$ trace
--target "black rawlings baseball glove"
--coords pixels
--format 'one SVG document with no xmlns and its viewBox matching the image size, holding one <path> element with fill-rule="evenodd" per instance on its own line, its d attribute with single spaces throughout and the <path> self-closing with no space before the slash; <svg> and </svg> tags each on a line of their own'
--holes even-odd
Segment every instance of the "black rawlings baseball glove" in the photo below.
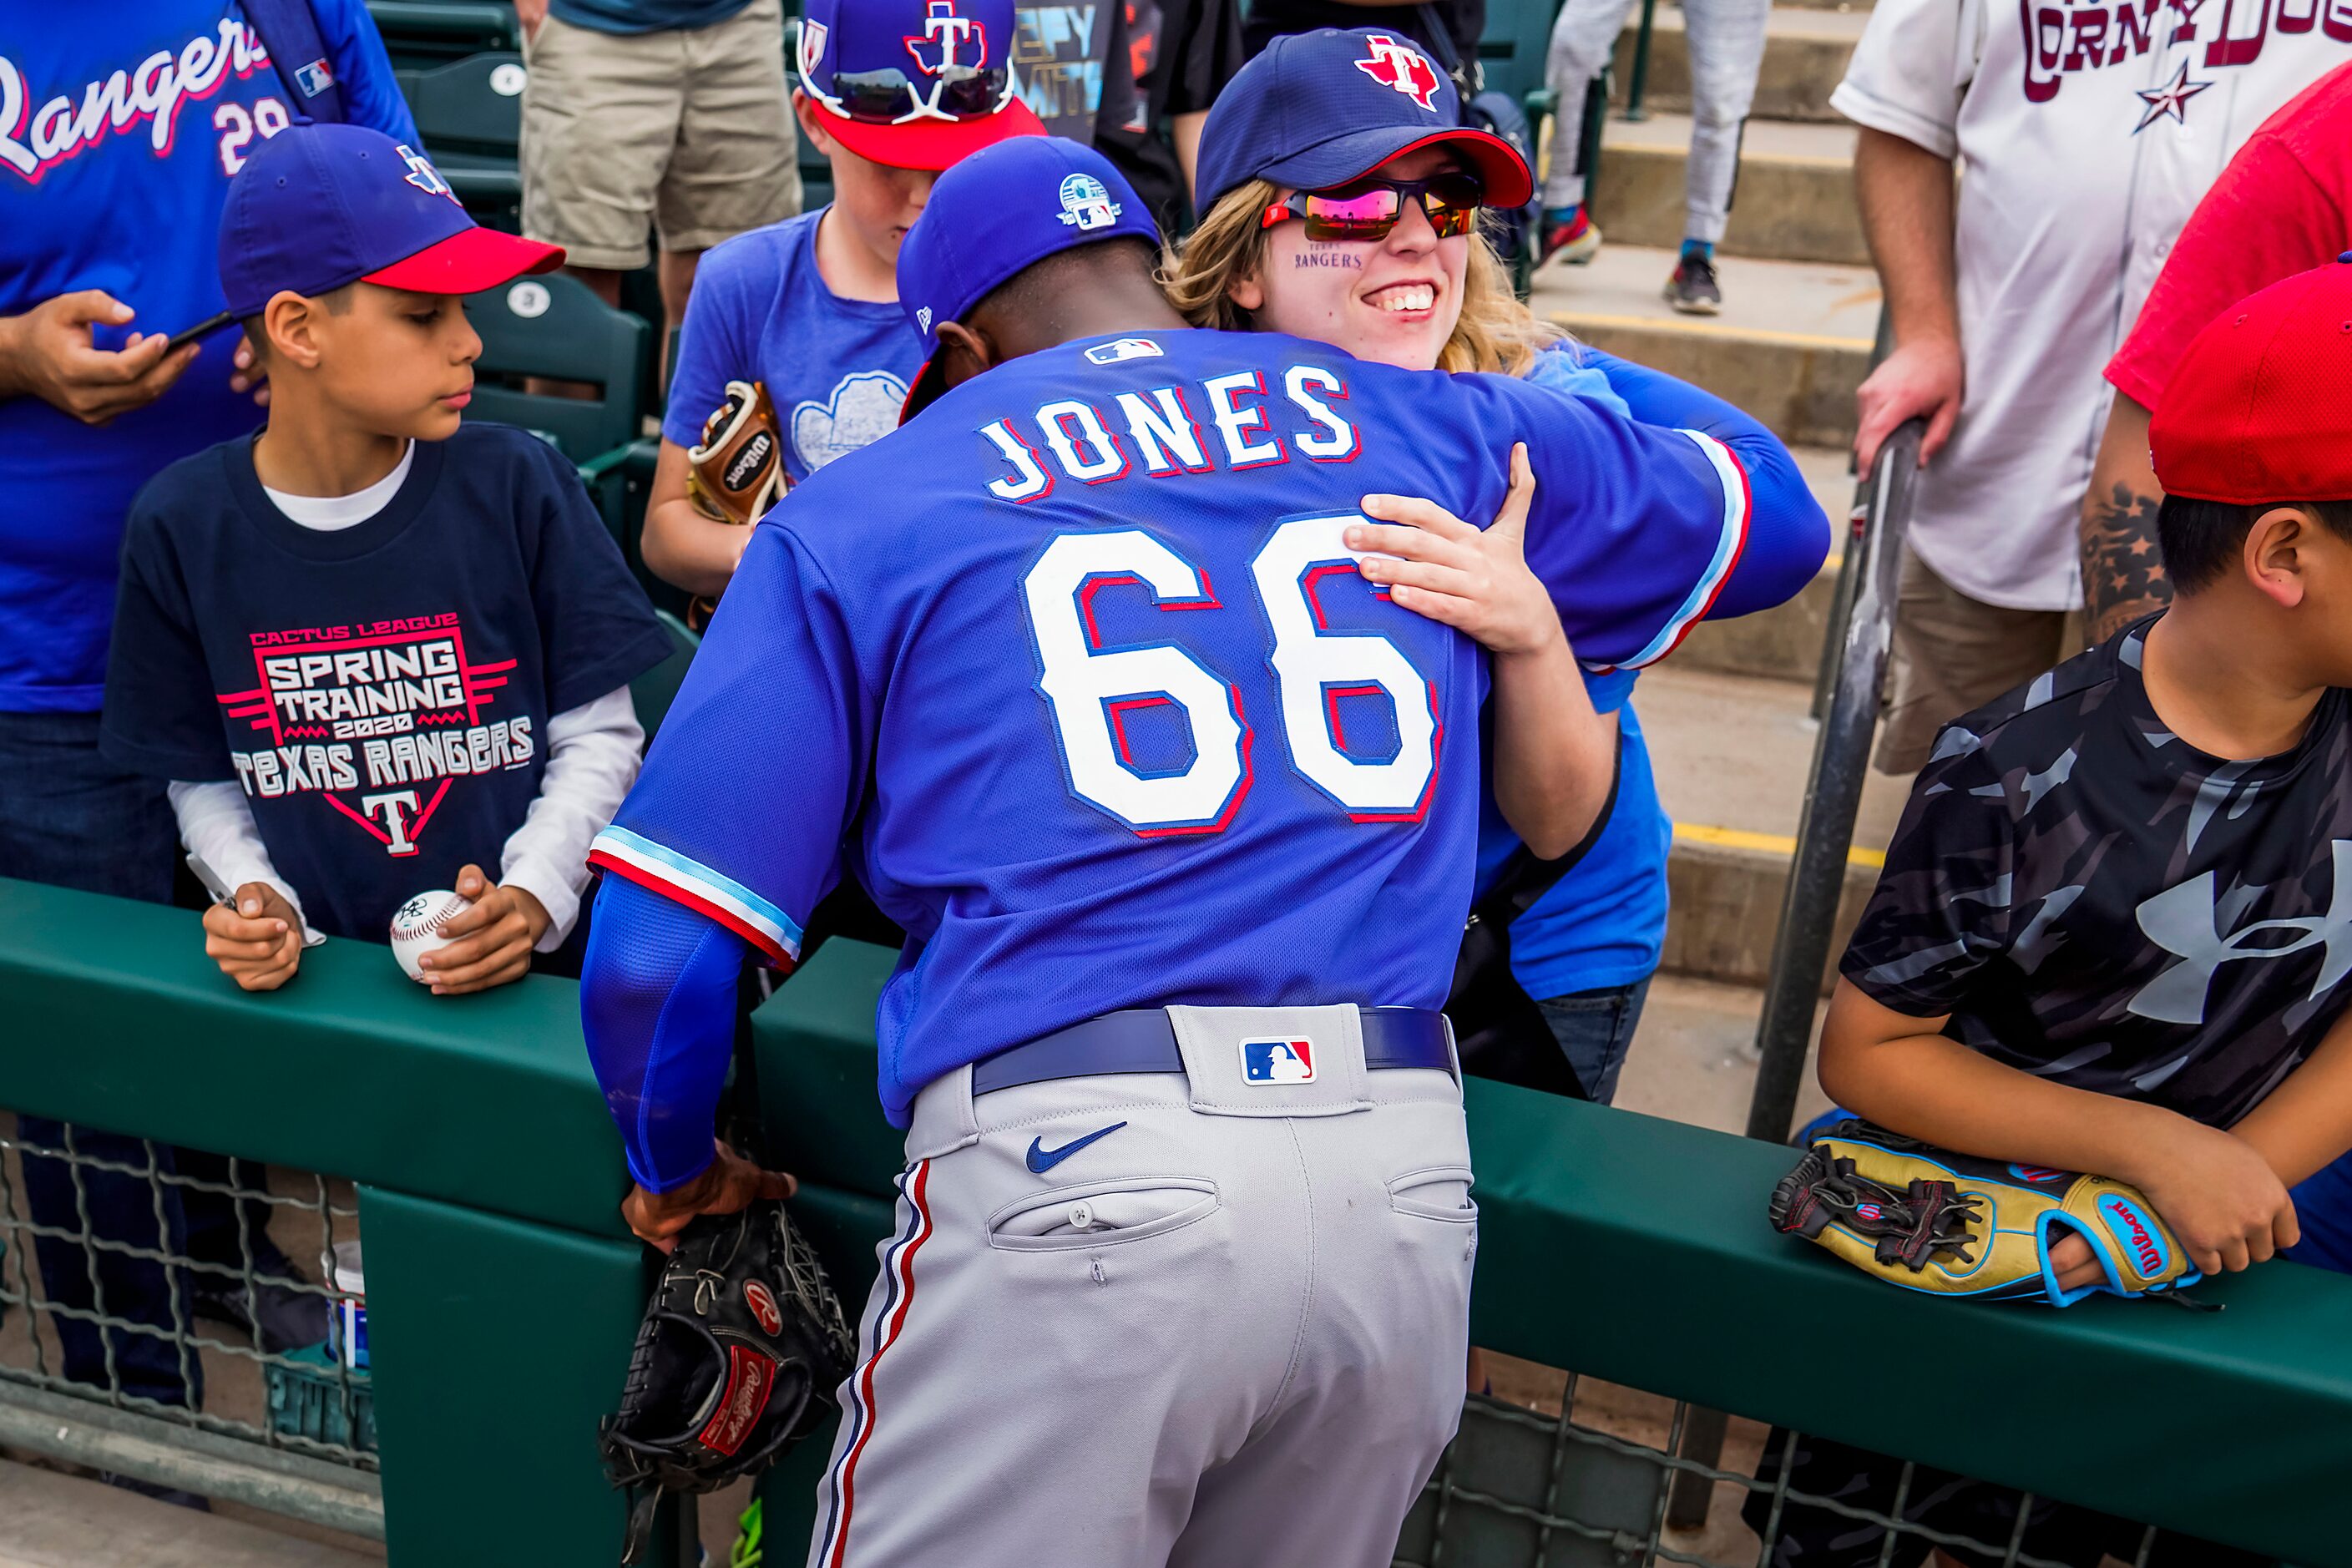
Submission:
<svg viewBox="0 0 2352 1568">
<path fill-rule="evenodd" d="M 663 1490 L 703 1494 L 760 1471 L 820 1423 L 853 1362 L 855 1343 L 834 1292 L 805 1238 L 790 1225 L 782 1203 L 764 1199 L 734 1215 L 698 1216 L 684 1229 L 664 1267 L 638 1334 L 618 1415 L 600 1423 L 601 1445 L 611 1481 L 633 1494 L 622 1563 L 640 1561 Z"/>
</svg>

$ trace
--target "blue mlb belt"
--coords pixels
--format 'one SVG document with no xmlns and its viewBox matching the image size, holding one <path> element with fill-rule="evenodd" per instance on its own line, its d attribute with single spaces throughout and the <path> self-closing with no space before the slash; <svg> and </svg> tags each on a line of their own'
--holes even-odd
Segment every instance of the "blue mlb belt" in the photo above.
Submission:
<svg viewBox="0 0 2352 1568">
<path fill-rule="evenodd" d="M 976 1095 L 1059 1079 L 1117 1073 L 1182 1073 L 1184 1067 L 1171 1022 L 1163 1009 L 1136 1009 L 1109 1013 L 993 1055 L 974 1065 L 971 1092 Z M 1360 1008 L 1364 1058 L 1370 1069 L 1420 1068 L 1451 1072 L 1454 1067 L 1444 1016 L 1436 1010 L 1403 1007 Z"/>
</svg>

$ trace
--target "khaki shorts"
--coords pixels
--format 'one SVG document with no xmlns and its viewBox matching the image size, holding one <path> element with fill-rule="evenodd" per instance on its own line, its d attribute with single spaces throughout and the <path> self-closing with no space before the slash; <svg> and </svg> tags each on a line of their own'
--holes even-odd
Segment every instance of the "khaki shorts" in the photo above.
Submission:
<svg viewBox="0 0 2352 1568">
<path fill-rule="evenodd" d="M 2083 648 L 2081 612 L 2018 610 L 1985 604 L 1951 588 L 1906 546 L 1901 570 L 1893 645 L 1892 690 L 1874 762 L 1879 772 L 1906 775 L 1926 764 L 1940 728 L 2071 658 Z"/>
<path fill-rule="evenodd" d="M 566 247 L 571 264 L 588 268 L 631 271 L 649 262 L 648 232 L 657 228 L 665 252 L 699 252 L 738 234 L 794 215 L 802 206 L 795 136 L 784 74 L 780 0 L 755 0 L 738 15 L 709 27 L 616 36 L 572 26 L 549 15 L 524 50 L 528 69 L 522 108 L 523 228 L 529 237 Z"/>
</svg>

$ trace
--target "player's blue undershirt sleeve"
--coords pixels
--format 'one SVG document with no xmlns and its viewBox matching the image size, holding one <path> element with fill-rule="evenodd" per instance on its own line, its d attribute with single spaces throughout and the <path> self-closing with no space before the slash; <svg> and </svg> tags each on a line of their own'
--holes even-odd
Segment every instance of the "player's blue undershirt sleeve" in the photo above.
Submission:
<svg viewBox="0 0 2352 1568">
<path fill-rule="evenodd" d="M 712 1163 L 714 1116 L 734 1046 L 738 981 L 750 946 L 718 921 L 621 877 L 607 875 L 597 898 L 582 980 L 582 1018 L 591 1060 L 623 1141 L 632 1177 L 650 1192 L 667 1192 L 694 1180 Z"/>
<path fill-rule="evenodd" d="M 1651 426 L 1697 430 L 1720 441 L 1734 453 L 1749 481 L 1751 507 L 1747 543 L 1705 619 L 1723 618 L 1753 613 L 1784 603 L 1803 589 L 1820 571 L 1829 546 L 1829 524 L 1784 443 L 1757 420 L 1729 403 L 1671 375 L 1587 346 L 1580 350 L 1584 364 L 1601 369 L 1636 422 Z"/>
</svg>

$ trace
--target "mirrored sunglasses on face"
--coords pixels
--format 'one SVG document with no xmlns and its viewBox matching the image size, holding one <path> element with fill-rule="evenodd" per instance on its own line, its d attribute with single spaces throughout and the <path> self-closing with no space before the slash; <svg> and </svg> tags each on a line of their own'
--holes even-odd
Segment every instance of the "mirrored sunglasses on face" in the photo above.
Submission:
<svg viewBox="0 0 2352 1568">
<path fill-rule="evenodd" d="M 935 77 L 914 75 L 896 68 L 835 74 L 830 92 L 807 84 L 806 90 L 834 113 L 866 124 L 898 124 L 923 119 L 956 121 L 994 114 L 1011 99 L 1013 86 L 1010 67 L 977 67 L 948 65 Z"/>
<path fill-rule="evenodd" d="M 1316 240 L 1378 240 L 1386 238 L 1402 217 L 1406 200 L 1417 200 L 1437 237 L 1451 237 L 1469 233 L 1483 201 L 1483 188 L 1475 176 L 1452 169 L 1418 181 L 1366 179 L 1328 191 L 1300 192 L 1265 207 L 1260 226 L 1266 229 L 1293 217 L 1305 219 L 1307 238 Z"/>
</svg>

